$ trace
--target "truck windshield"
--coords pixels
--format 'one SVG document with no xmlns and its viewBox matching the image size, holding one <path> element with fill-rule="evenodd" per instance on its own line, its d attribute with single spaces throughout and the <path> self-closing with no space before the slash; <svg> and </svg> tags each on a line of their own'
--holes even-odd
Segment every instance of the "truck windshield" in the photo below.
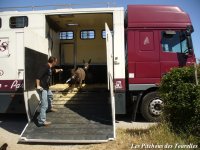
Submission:
<svg viewBox="0 0 200 150">
<path fill-rule="evenodd" d="M 180 31 L 174 31 L 173 34 L 167 34 L 166 31 L 162 31 L 162 38 L 161 42 L 163 51 L 165 52 L 182 53 L 187 53 L 188 51 L 188 49 L 186 37 L 185 33 Z"/>
</svg>

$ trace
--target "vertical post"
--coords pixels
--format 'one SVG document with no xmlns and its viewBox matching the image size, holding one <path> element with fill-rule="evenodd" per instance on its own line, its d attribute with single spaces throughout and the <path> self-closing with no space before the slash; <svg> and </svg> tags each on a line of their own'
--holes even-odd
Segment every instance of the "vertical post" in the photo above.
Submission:
<svg viewBox="0 0 200 150">
<path fill-rule="evenodd" d="M 198 78 L 197 65 L 195 61 L 194 63 L 195 73 L 195 77 L 196 85 L 198 85 Z"/>
<path fill-rule="evenodd" d="M 77 32 L 77 28 L 76 25 L 74 29 L 75 29 L 74 32 L 74 57 L 73 55 L 74 59 L 74 68 L 78 67 L 77 66 L 77 36 L 78 38 L 77 34 L 78 30 Z"/>
</svg>

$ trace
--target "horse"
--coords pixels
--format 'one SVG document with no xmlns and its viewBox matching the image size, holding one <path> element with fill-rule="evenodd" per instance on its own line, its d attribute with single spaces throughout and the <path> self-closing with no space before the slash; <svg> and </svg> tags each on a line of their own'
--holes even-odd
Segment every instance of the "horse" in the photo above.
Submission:
<svg viewBox="0 0 200 150">
<path fill-rule="evenodd" d="M 82 88 L 82 84 L 84 80 L 85 82 L 86 73 L 88 69 L 91 62 L 91 59 L 87 62 L 86 63 L 84 59 L 83 61 L 84 65 L 82 68 L 80 67 L 79 66 L 76 70 L 75 68 L 71 70 L 71 78 L 69 78 L 66 82 L 67 84 L 70 80 L 71 81 L 73 82 L 73 86 L 74 88 L 76 84 L 79 83 L 79 87 L 77 87 L 81 89 Z"/>
</svg>

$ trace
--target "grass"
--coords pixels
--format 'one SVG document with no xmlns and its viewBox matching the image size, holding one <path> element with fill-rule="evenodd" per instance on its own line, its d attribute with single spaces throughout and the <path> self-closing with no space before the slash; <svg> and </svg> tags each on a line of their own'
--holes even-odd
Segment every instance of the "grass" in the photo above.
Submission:
<svg viewBox="0 0 200 150">
<path fill-rule="evenodd" d="M 93 150 L 100 150 L 98 149 L 105 150 L 112 150 L 141 149 L 149 149 L 147 150 L 155 149 L 159 150 L 160 149 L 180 149 L 184 147 L 184 150 L 190 149 L 191 150 L 191 148 L 187 148 L 187 145 L 190 145 L 191 142 L 193 145 L 196 143 L 192 143 L 193 140 L 192 138 L 184 138 L 184 134 L 182 135 L 178 135 L 172 132 L 166 124 L 162 123 L 156 126 L 155 126 L 148 129 L 117 129 L 117 137 L 115 141 L 111 141 L 107 143 L 97 144 L 91 145 L 86 149 Z M 156 149 L 155 145 L 156 146 L 158 147 Z M 199 144 L 198 147 L 200 146 Z"/>
</svg>

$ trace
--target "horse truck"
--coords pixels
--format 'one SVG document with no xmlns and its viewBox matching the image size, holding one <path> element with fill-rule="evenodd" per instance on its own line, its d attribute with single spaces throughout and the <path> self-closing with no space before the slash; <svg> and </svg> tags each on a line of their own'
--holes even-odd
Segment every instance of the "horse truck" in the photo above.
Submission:
<svg viewBox="0 0 200 150">
<path fill-rule="evenodd" d="M 148 121 L 159 121 L 162 110 L 163 102 L 158 93 L 159 84 L 162 77 L 173 67 L 181 67 L 195 62 L 195 58 L 192 43 L 191 35 L 193 28 L 189 15 L 177 6 L 145 5 L 128 5 L 127 10 L 121 7 L 91 8 L 69 8 L 48 10 L 16 11 L 0 11 L 0 113 L 27 113 L 28 122 L 20 136 L 19 142 L 44 142 L 67 143 L 94 143 L 105 142 L 116 139 L 115 126 L 115 115 L 119 114 L 123 115 L 128 114 L 132 116 L 133 122 L 140 113 Z M 58 61 L 57 67 L 62 68 L 63 72 L 52 76 L 51 83 L 51 88 L 54 93 L 54 99 L 53 106 L 59 110 L 55 113 L 51 112 L 47 113 L 47 119 L 53 123 L 48 128 L 42 127 L 37 127 L 35 123 L 40 102 L 38 94 L 35 89 L 35 77 L 39 67 L 47 62 L 49 56 L 53 56 L 57 57 Z M 77 89 L 70 91 L 68 90 L 69 86 L 66 81 L 70 76 L 70 69 L 83 66 L 83 60 L 87 61 L 92 60 L 86 76 L 86 80 L 81 90 Z"/>
</svg>

